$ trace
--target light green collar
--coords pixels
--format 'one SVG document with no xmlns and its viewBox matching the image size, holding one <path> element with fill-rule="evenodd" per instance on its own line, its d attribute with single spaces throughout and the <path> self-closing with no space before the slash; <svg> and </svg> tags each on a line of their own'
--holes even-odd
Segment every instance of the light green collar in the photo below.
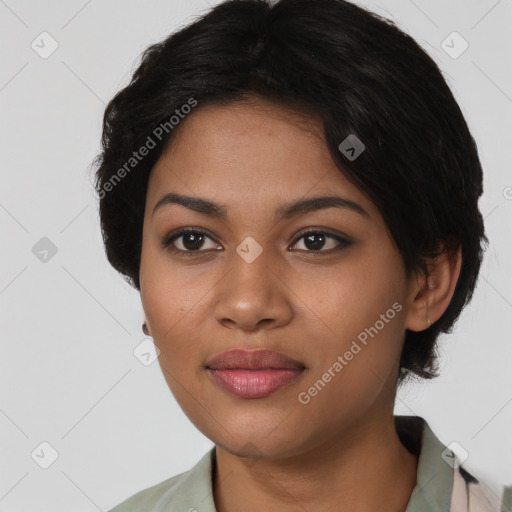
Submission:
<svg viewBox="0 0 512 512">
<path fill-rule="evenodd" d="M 453 469 L 442 457 L 443 452 L 449 453 L 445 445 L 439 441 L 424 419 L 418 416 L 394 416 L 396 429 L 400 438 L 406 440 L 415 452 L 419 450 L 419 456 L 417 474 L 417 482 L 405 512 L 449 512 L 453 479 Z M 160 495 L 160 499 L 155 504 L 155 512 L 171 512 L 178 510 L 194 512 L 217 512 L 214 504 L 212 486 L 212 472 L 215 462 L 215 447 L 212 447 L 191 470 L 172 479 L 179 478 L 176 485 L 172 485 L 167 491 Z M 418 445 L 421 438 L 421 446 Z"/>
<path fill-rule="evenodd" d="M 437 437 L 423 418 L 418 416 L 395 416 L 395 427 L 400 438 L 407 436 L 414 446 L 421 438 L 421 445 L 415 451 L 419 452 L 417 475 L 417 481 L 405 512 L 449 512 L 453 483 L 453 468 L 448 462 L 453 454 Z"/>
</svg>

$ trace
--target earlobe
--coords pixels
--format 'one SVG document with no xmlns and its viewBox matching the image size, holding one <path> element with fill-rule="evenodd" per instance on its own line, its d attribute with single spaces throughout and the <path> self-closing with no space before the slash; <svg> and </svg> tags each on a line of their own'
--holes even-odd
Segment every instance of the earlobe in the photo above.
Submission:
<svg viewBox="0 0 512 512">
<path fill-rule="evenodd" d="M 418 278 L 416 285 L 411 294 L 405 327 L 412 331 L 421 331 L 426 329 L 440 318 L 448 307 L 453 296 L 460 273 L 462 261 L 461 246 L 456 252 L 444 251 L 428 263 L 429 274 Z"/>
</svg>

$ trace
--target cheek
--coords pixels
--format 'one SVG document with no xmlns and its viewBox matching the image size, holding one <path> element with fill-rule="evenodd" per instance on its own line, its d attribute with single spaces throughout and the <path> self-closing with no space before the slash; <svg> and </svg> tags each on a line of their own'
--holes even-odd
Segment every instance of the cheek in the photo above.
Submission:
<svg viewBox="0 0 512 512">
<path fill-rule="evenodd" d="M 310 375 L 298 391 L 304 393 L 298 398 L 302 404 L 308 402 L 303 411 L 318 415 L 329 414 L 334 424 L 349 417 L 358 417 L 371 408 L 381 396 L 389 396 L 397 375 L 401 344 L 402 309 L 396 302 L 394 309 L 392 302 L 386 301 L 365 302 L 364 307 L 348 302 L 343 312 L 338 315 L 332 314 L 330 325 L 335 334 L 330 334 L 331 342 L 319 339 L 316 354 L 316 363 L 311 370 Z"/>
<path fill-rule="evenodd" d="M 141 295 L 144 311 L 151 327 L 151 333 L 155 344 L 160 350 L 159 360 L 168 368 L 177 371 L 186 366 L 190 369 L 200 359 L 201 353 L 198 349 L 199 341 L 205 337 L 201 332 L 206 317 L 209 313 L 208 302 L 210 296 L 207 292 L 211 287 L 206 275 L 204 279 L 195 272 L 188 272 L 164 256 L 148 254 L 146 258 L 141 259 Z M 182 363 L 187 360 L 187 364 Z"/>
<path fill-rule="evenodd" d="M 197 282 L 186 278 L 186 273 L 166 255 L 165 252 L 144 244 L 141 256 L 140 274 L 141 298 L 144 310 L 155 334 L 165 332 L 180 319 L 184 317 L 193 306 L 193 301 L 198 287 Z"/>
<path fill-rule="evenodd" d="M 393 254 L 387 255 L 381 252 L 382 258 L 367 257 L 355 260 L 330 276 L 321 287 L 309 286 L 308 303 L 313 305 L 308 313 L 309 322 L 315 322 L 318 327 L 316 341 L 323 349 L 313 357 L 319 363 L 312 373 L 310 381 L 314 382 L 328 371 L 335 374 L 337 378 L 332 378 L 332 388 L 342 395 L 361 398 L 366 394 L 369 398 L 381 388 L 382 382 L 387 380 L 398 364 L 404 333 L 404 313 L 402 276 L 397 273 L 397 265 Z M 324 377 L 329 380 L 329 374 Z"/>
<path fill-rule="evenodd" d="M 403 309 L 404 288 L 402 275 L 397 272 L 398 266 L 393 255 L 381 250 L 381 257 L 373 256 L 373 251 L 366 251 L 361 257 L 348 259 L 336 268 L 327 269 L 314 280 L 304 280 L 298 289 L 294 290 L 297 295 L 305 298 L 304 302 L 310 309 L 309 316 L 317 318 L 320 329 L 325 331 L 330 339 L 346 340 L 355 337 L 369 329 L 377 322 L 384 337 L 395 338 L 390 331 L 394 334 L 399 323 L 399 310 Z M 383 315 L 383 320 L 379 321 Z"/>
</svg>

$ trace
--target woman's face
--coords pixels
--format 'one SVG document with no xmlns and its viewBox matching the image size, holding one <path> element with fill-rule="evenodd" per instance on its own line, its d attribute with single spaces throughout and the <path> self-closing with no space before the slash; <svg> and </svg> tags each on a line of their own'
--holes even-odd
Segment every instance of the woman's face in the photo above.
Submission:
<svg viewBox="0 0 512 512">
<path fill-rule="evenodd" d="M 341 431 L 354 433 L 364 425 L 377 422 L 392 411 L 398 364 L 407 322 L 408 305 L 414 293 L 414 283 L 407 282 L 401 259 L 375 206 L 336 169 L 323 140 L 319 124 L 294 118 L 282 108 L 260 101 L 196 109 L 183 123 L 172 145 L 168 147 L 152 170 L 147 193 L 140 274 L 141 298 L 150 332 L 160 352 L 159 363 L 173 395 L 194 425 L 216 444 L 238 455 L 288 456 L 304 453 L 338 437 Z M 211 357 L 233 348 L 268 349 L 284 354 L 303 365 L 287 384 L 264 396 L 240 397 L 220 385 L 206 366 Z M 277 216 L 281 209 L 301 200 L 333 195 L 357 203 L 367 214 L 348 207 L 329 207 L 298 211 L 288 216 Z M 210 201 L 225 211 L 225 218 L 170 202 L 154 207 L 164 195 L 172 193 Z M 205 235 L 185 233 L 164 246 L 166 237 L 180 228 L 201 230 Z M 267 375 L 283 376 L 287 372 L 268 370 Z"/>
</svg>

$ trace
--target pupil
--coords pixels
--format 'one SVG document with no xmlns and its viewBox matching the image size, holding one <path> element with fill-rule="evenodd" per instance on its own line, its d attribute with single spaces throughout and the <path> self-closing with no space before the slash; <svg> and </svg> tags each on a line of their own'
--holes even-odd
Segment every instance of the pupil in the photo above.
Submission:
<svg viewBox="0 0 512 512">
<path fill-rule="evenodd" d="M 191 250 L 198 249 L 200 246 L 204 235 L 200 233 L 192 232 L 184 236 L 183 243 L 186 249 Z M 189 243 L 191 239 L 192 241 L 193 242 Z"/>
<path fill-rule="evenodd" d="M 305 240 L 305 244 L 308 249 L 320 249 L 323 245 L 325 238 L 323 234 L 319 233 L 314 233 L 306 236 Z M 319 243 L 315 243 L 311 241 L 315 238 L 321 239 Z"/>
</svg>

